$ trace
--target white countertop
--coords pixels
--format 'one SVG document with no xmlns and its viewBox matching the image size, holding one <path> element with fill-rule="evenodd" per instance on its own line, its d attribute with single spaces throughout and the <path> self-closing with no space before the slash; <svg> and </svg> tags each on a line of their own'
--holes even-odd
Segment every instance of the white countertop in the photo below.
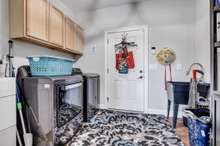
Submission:
<svg viewBox="0 0 220 146">
<path fill-rule="evenodd" d="M 16 86 L 15 82 L 16 82 L 15 78 L 0 78 L 0 98 L 12 95 L 15 95 L 16 91 Z"/>
<path fill-rule="evenodd" d="M 1 116 L 0 125 L 0 131 L 8 128 L 12 126 L 16 125 L 16 98 L 15 93 L 16 95 L 16 89 L 15 78 L 0 78 L 0 118 Z"/>
</svg>

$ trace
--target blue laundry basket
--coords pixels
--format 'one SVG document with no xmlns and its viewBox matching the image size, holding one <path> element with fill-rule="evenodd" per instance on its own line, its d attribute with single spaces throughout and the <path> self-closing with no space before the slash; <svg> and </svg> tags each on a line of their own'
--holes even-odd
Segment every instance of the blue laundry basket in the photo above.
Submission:
<svg viewBox="0 0 220 146">
<path fill-rule="evenodd" d="M 56 76 L 71 75 L 73 66 L 74 60 L 70 59 L 56 57 L 50 56 L 35 56 L 33 57 L 27 57 L 27 58 L 29 62 L 30 67 L 32 76 Z"/>
<path fill-rule="evenodd" d="M 193 146 L 209 146 L 210 142 L 210 137 L 209 133 L 210 133 L 211 124 L 210 117 L 209 119 L 210 114 L 208 109 L 186 109 L 188 110 L 184 110 L 184 115 L 185 113 L 187 117 L 187 121 L 189 134 L 190 145 Z"/>
</svg>

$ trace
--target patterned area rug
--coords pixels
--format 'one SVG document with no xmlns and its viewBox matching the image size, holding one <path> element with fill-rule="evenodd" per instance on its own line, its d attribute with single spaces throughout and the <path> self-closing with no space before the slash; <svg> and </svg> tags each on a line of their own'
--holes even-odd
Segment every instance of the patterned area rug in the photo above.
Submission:
<svg viewBox="0 0 220 146">
<path fill-rule="evenodd" d="M 91 123 L 86 123 L 81 126 L 76 134 L 67 144 L 67 146 L 183 146 L 183 144 L 178 136 L 177 136 L 164 116 L 153 115 L 136 113 L 131 113 L 114 111 L 104 110 L 99 110 L 96 115 L 91 121 Z"/>
<path fill-rule="evenodd" d="M 82 125 L 83 118 L 82 111 L 72 106 L 68 105 L 63 105 L 60 111 L 60 120 L 56 120 L 58 121 L 57 126 L 54 130 L 55 136 L 54 134 L 55 138 L 54 138 L 55 140 L 54 145 L 57 146 L 64 146 L 67 142 L 71 140 L 78 131 Z M 99 109 L 91 108 L 87 111 L 89 111 L 88 115 L 87 115 L 89 120 L 90 119 L 95 115 L 96 115 L 97 111 L 99 111 Z M 59 126 L 59 125 L 64 125 L 60 127 Z"/>
<path fill-rule="evenodd" d="M 83 118 L 82 113 L 79 114 L 73 119 L 69 122 L 63 126 L 59 128 L 57 126 L 54 130 L 55 134 L 54 137 L 55 135 L 55 140 L 54 145 L 57 146 L 64 146 L 67 142 L 71 140 L 72 136 L 73 138 L 74 136 L 78 131 L 80 129 L 78 128 L 82 126 L 81 125 Z"/>
<path fill-rule="evenodd" d="M 59 110 L 58 109 L 59 116 L 57 116 L 57 127 L 60 127 L 64 125 L 68 122 L 74 118 L 81 112 L 81 108 L 77 106 L 66 104 L 62 104 Z"/>
</svg>

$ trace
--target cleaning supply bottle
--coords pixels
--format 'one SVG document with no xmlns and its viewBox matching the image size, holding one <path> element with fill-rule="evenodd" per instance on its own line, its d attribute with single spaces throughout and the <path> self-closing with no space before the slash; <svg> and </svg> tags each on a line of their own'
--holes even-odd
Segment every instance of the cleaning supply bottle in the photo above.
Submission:
<svg viewBox="0 0 220 146">
<path fill-rule="evenodd" d="M 193 75 L 191 79 L 190 88 L 189 101 L 189 105 L 191 105 L 191 108 L 196 108 L 196 101 L 198 93 L 197 92 L 197 87 L 198 83 L 197 82 L 197 73 L 196 69 L 193 69 L 192 74 L 193 72 Z"/>
</svg>

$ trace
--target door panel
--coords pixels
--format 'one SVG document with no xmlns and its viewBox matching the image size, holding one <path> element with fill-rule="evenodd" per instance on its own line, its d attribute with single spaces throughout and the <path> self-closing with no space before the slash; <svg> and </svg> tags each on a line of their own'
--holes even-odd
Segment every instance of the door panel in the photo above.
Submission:
<svg viewBox="0 0 220 146">
<path fill-rule="evenodd" d="M 65 42 L 66 48 L 70 50 L 75 51 L 75 43 L 76 39 L 75 41 L 76 37 L 74 27 L 74 23 L 68 18 L 66 18 L 65 27 Z"/>
<path fill-rule="evenodd" d="M 48 0 L 27 0 L 27 35 L 35 38 L 47 41 L 48 39 L 48 32 L 47 34 L 48 26 L 48 13 L 49 5 L 47 1 Z"/>
<path fill-rule="evenodd" d="M 62 12 L 57 9 L 53 6 L 50 6 L 50 10 L 49 25 L 49 41 L 53 43 L 62 47 L 63 47 L 64 41 L 64 34 L 63 36 L 64 28 L 64 16 Z"/>
<path fill-rule="evenodd" d="M 83 34 L 83 30 L 80 26 L 76 25 L 75 26 L 76 36 L 76 40 L 75 47 L 77 50 L 78 51 L 81 53 L 83 52 L 84 42 Z"/>
<path fill-rule="evenodd" d="M 144 78 L 140 79 L 139 77 L 144 75 L 143 70 L 144 72 L 144 30 L 136 30 L 134 31 L 129 31 L 125 33 L 127 33 L 127 41 L 130 42 L 134 42 L 139 46 L 137 47 L 129 47 L 128 50 L 133 52 L 134 62 L 135 62 L 135 66 L 133 69 L 129 69 L 129 70 L 128 74 L 120 74 L 116 68 L 116 64 L 115 49 L 114 45 L 120 43 L 122 40 L 122 36 L 125 32 L 120 32 L 110 33 L 108 34 L 108 38 L 109 42 L 107 50 L 107 64 L 109 72 L 107 78 L 107 87 L 108 89 L 107 94 L 109 98 L 109 102 L 108 104 L 110 108 L 117 109 L 127 110 L 138 111 L 144 111 L 144 83 L 145 79 Z"/>
</svg>

